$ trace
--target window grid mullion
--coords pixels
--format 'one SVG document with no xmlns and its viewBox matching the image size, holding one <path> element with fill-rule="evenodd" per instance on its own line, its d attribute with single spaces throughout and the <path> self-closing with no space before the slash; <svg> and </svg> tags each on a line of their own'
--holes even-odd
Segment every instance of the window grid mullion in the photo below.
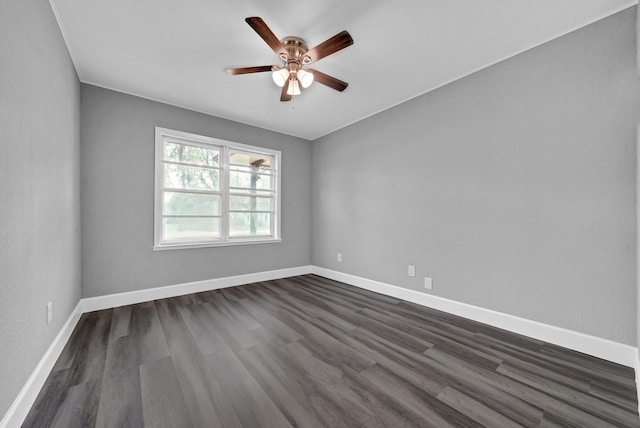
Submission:
<svg viewBox="0 0 640 428">
<path fill-rule="evenodd" d="M 255 174 L 267 176 L 271 177 L 274 175 L 273 172 L 269 171 L 269 172 L 258 170 L 260 171 L 254 172 L 253 171 L 246 169 L 242 169 L 230 167 L 230 171 L 242 173 Z"/>
<path fill-rule="evenodd" d="M 221 209 L 223 214 L 222 217 L 222 229 L 221 238 L 225 241 L 227 241 L 229 237 L 229 227 L 230 229 L 229 220 L 229 185 L 230 181 L 229 172 L 229 151 L 228 147 L 222 147 L 221 152 L 221 163 L 222 167 L 221 176 L 221 188 L 222 194 Z"/>
<path fill-rule="evenodd" d="M 229 192 L 230 197 L 231 196 L 247 197 L 268 198 L 273 199 L 275 195 L 271 194 L 250 193 L 248 192 L 244 193 L 238 192 Z"/>
<path fill-rule="evenodd" d="M 247 189 L 243 188 L 232 188 L 228 191 L 231 195 L 244 196 L 268 197 L 273 197 L 275 193 L 274 191 L 256 189 L 255 191 L 251 191 L 253 190 L 248 188 Z"/>
<path fill-rule="evenodd" d="M 206 215 L 186 214 L 163 214 L 162 218 L 221 218 L 224 216 L 220 215 Z"/>
<path fill-rule="evenodd" d="M 221 191 L 214 191 L 194 189 L 183 189 L 167 187 L 163 187 L 162 190 L 163 192 L 182 193 L 189 193 L 202 194 L 211 195 L 222 196 L 223 192 Z"/>
<path fill-rule="evenodd" d="M 165 164 L 169 164 L 183 166 L 200 168 L 211 169 L 215 169 L 220 170 L 221 168 L 220 166 L 216 166 L 199 164 L 186 162 L 176 161 L 166 160 L 161 161 Z"/>
<path fill-rule="evenodd" d="M 280 159 L 278 156 L 274 156 L 273 161 L 273 165 L 272 188 L 274 191 L 274 197 L 271 202 L 271 208 L 274 213 L 270 217 L 271 234 L 275 237 L 280 235 L 280 230 L 276 230 L 277 226 L 281 224 L 279 219 L 280 213 L 280 207 L 279 203 L 280 199 L 280 167 L 279 163 Z"/>
</svg>

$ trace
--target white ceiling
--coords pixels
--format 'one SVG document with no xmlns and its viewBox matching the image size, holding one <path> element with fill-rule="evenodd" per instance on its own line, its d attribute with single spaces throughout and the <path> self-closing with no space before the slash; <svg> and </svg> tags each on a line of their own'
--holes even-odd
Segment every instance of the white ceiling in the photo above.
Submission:
<svg viewBox="0 0 640 428">
<path fill-rule="evenodd" d="M 225 0 L 50 0 L 81 81 L 311 140 L 336 130 L 635 4 L 637 0 L 360 0 Z M 247 16 L 261 16 L 278 38 L 292 35 L 302 37 L 311 48 L 342 30 L 348 30 L 355 41 L 354 45 L 314 64 L 314 68 L 348 82 L 350 86 L 342 93 L 316 83 L 291 102 L 279 102 L 280 90 L 272 81 L 269 73 L 234 76 L 225 73 L 228 67 L 279 64 L 276 55 L 244 21 Z"/>
</svg>

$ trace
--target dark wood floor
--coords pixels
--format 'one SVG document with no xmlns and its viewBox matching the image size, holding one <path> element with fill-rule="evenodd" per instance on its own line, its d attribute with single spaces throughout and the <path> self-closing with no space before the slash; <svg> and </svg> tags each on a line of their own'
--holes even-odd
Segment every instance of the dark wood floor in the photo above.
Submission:
<svg viewBox="0 0 640 428">
<path fill-rule="evenodd" d="M 309 275 L 142 303 L 83 315 L 23 425 L 29 427 L 263 427 L 449 427 L 640 427 L 633 370 L 622 366 L 474 322 L 315 276 Z"/>
</svg>

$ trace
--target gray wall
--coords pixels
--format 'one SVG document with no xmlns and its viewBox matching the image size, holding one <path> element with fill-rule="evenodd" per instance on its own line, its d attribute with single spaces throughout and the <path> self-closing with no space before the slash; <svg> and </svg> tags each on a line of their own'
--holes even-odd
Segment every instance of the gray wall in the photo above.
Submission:
<svg viewBox="0 0 640 428">
<path fill-rule="evenodd" d="M 640 345 L 640 251 L 636 250 L 637 254 L 638 271 L 637 284 L 638 287 L 637 292 L 637 317 L 636 321 L 637 331 L 637 344 Z M 636 50 L 637 74 L 640 78 L 640 7 L 636 6 Z M 640 213 L 640 186 L 637 184 L 640 183 L 640 160 L 637 158 L 637 170 L 638 168 L 636 184 L 638 187 L 636 195 L 637 199 L 636 214 L 638 218 L 638 225 L 637 242 L 640 242 L 640 216 L 637 214 Z M 638 117 L 638 125 L 636 135 L 637 140 L 636 151 L 636 159 L 639 152 L 638 149 L 640 146 L 640 114 Z M 638 357 L 639 366 L 640 368 L 640 354 Z"/>
<path fill-rule="evenodd" d="M 80 200 L 79 183 L 80 85 L 48 1 L 1 0 L 0 6 L 0 317 L 0 419 L 4 415 L 80 298 Z M 46 325 L 45 304 L 53 300 L 53 322 Z"/>
<path fill-rule="evenodd" d="M 635 11 L 634 7 L 313 142 L 313 264 L 423 292 L 423 276 L 433 277 L 435 295 L 628 344 L 636 344 L 636 127 L 640 97 L 635 60 Z M 417 265 L 417 278 L 407 278 L 407 264 Z M 336 252 L 343 252 L 343 263 L 336 262 Z"/>
<path fill-rule="evenodd" d="M 306 265 L 310 264 L 311 219 L 311 147 L 307 141 L 230 121 L 84 84 L 82 88 L 82 246 L 82 267 L 83 297 L 89 297 L 249 273 Z M 163 127 L 282 151 L 282 243 L 161 251 L 152 251 L 153 237 L 153 195 L 155 126 Z"/>
</svg>

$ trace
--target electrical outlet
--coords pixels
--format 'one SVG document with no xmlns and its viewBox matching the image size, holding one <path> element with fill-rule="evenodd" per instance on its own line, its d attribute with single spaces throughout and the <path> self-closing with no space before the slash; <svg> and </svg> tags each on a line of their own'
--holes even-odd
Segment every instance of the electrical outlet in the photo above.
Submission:
<svg viewBox="0 0 640 428">
<path fill-rule="evenodd" d="M 52 302 L 48 302 L 46 306 L 46 320 L 47 324 L 51 322 L 53 314 L 52 313 Z"/>
<path fill-rule="evenodd" d="M 408 265 L 408 276 L 410 277 L 414 277 L 416 276 L 416 272 L 415 267 L 414 265 Z"/>
<path fill-rule="evenodd" d="M 342 253 L 337 253 L 337 260 L 338 262 L 342 262 Z"/>
<path fill-rule="evenodd" d="M 426 277 L 424 279 L 424 285 L 425 289 L 432 290 L 433 286 L 432 282 L 432 278 Z"/>
</svg>

